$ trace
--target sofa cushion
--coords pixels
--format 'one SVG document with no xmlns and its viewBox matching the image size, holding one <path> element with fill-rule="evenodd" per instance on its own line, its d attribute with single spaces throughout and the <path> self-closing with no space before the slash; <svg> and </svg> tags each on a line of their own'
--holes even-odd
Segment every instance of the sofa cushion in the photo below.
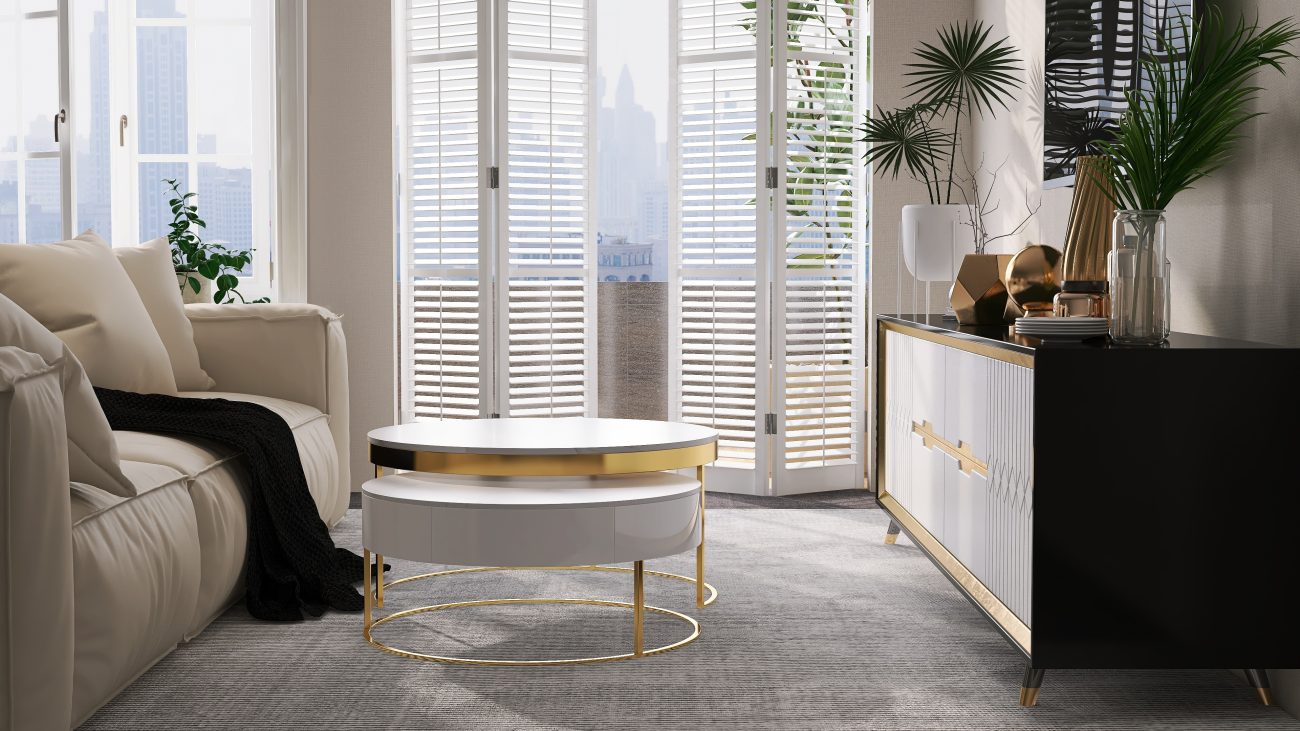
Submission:
<svg viewBox="0 0 1300 731">
<path fill-rule="evenodd" d="M 177 389 L 167 351 L 128 275 L 107 244 L 91 231 L 68 241 L 41 245 L 0 244 L 0 293 L 6 295 L 67 344 L 80 361 L 93 385 L 134 392 L 174 394 Z"/>
<path fill-rule="evenodd" d="M 130 499 L 109 498 L 109 505 L 81 517 L 72 530 L 75 609 L 74 651 L 73 718 L 79 723 L 183 639 L 193 616 L 200 578 L 200 547 L 192 504 L 185 492 L 184 477 L 172 470 L 169 481 Z M 126 465 L 144 483 L 166 478 L 156 465 L 136 466 Z"/>
<path fill-rule="evenodd" d="M 0 345 L 14 346 L 41 357 L 48 364 L 62 363 L 60 377 L 63 393 L 63 414 L 66 427 L 69 479 L 98 487 L 116 495 L 129 496 L 136 494 L 133 485 L 120 469 L 117 447 L 111 429 L 82 366 L 67 346 L 15 302 L 0 293 Z"/>
<path fill-rule="evenodd" d="M 214 382 L 201 367 L 191 324 L 186 314 L 172 262 L 168 240 L 162 237 L 134 247 L 130 246 L 113 248 L 113 252 L 129 276 L 167 352 L 177 388 L 183 391 L 197 391 L 210 389 Z"/>
<path fill-rule="evenodd" d="M 248 525 L 247 471 L 234 454 L 219 445 L 175 438 L 157 434 L 124 431 L 115 433 L 124 459 L 161 465 L 185 475 L 195 513 L 201 548 L 201 582 L 192 620 L 187 631 L 187 638 L 196 634 L 241 595 Z M 338 503 L 337 453 L 326 416 L 312 407 L 275 398 L 216 392 L 181 393 L 189 397 L 224 398 L 258 403 L 280 414 L 293 431 L 309 489 L 322 519 L 332 525 L 343 517 L 331 508 Z"/>
</svg>

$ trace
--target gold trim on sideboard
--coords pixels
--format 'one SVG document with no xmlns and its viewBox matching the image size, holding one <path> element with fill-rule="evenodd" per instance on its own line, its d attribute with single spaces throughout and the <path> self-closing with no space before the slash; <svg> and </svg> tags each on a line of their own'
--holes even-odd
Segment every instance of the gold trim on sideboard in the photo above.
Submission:
<svg viewBox="0 0 1300 731">
<path fill-rule="evenodd" d="M 889 494 L 878 495 L 878 502 L 897 520 L 912 539 L 932 557 L 941 567 L 989 616 L 1022 650 L 1026 655 L 1030 655 L 1031 641 L 1031 630 L 950 552 Z"/>
<path fill-rule="evenodd" d="M 965 339 L 933 332 L 919 326 L 912 326 L 884 320 L 878 320 L 880 327 L 886 331 L 895 331 L 913 337 L 1016 365 L 1032 369 L 1034 365 L 1034 356 Z"/>
<path fill-rule="evenodd" d="M 974 455 L 972 447 L 968 443 L 959 440 L 958 444 L 954 445 L 947 440 L 935 433 L 933 426 L 928 420 L 920 423 L 913 421 L 911 431 L 921 436 L 923 445 L 927 449 L 938 448 L 952 457 L 957 461 L 960 470 L 968 475 L 974 472 L 988 478 L 988 466 Z"/>
</svg>

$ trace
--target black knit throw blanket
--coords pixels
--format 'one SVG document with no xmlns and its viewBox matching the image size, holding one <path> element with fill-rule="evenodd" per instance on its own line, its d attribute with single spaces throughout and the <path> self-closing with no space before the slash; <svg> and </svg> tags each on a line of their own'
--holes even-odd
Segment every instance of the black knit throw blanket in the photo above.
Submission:
<svg viewBox="0 0 1300 731">
<path fill-rule="evenodd" d="M 251 615 L 263 620 L 294 621 L 303 619 L 303 613 L 318 617 L 328 608 L 345 611 L 361 611 L 364 599 L 354 584 L 362 579 L 363 559 L 346 549 L 336 548 L 310 494 L 293 434 L 283 418 L 261 405 L 215 398 L 185 398 L 154 394 L 141 394 L 98 388 L 94 389 L 112 429 L 155 433 L 184 438 L 199 438 L 220 444 L 242 458 L 249 475 L 250 510 L 246 562 L 246 606 Z"/>
</svg>

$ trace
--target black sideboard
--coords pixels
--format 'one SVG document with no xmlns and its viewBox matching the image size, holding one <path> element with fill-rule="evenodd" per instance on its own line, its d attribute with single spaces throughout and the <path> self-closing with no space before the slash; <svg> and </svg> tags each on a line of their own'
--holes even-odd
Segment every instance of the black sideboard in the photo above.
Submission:
<svg viewBox="0 0 1300 731">
<path fill-rule="evenodd" d="M 1243 668 L 1265 704 L 1271 702 L 1265 668 L 1300 668 L 1300 486 L 1295 478 L 1300 461 L 1300 349 L 1175 333 L 1163 347 L 1124 347 L 1101 340 L 1078 343 L 1047 342 L 1010 335 L 1005 328 L 969 328 L 937 317 L 885 316 L 877 318 L 875 487 L 894 534 L 901 528 L 1027 659 L 1021 704 L 1034 705 L 1045 670 L 1061 668 Z"/>
</svg>

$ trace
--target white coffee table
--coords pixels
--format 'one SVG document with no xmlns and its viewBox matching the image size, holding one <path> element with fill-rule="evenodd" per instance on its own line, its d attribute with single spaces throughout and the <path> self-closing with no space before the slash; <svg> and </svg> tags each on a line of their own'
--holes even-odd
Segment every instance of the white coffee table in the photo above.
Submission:
<svg viewBox="0 0 1300 731">
<path fill-rule="evenodd" d="M 481 665 L 558 665 L 630 659 L 674 650 L 698 638 L 699 623 L 684 614 L 643 604 L 645 574 L 687 582 L 696 587 L 696 605 L 702 608 L 716 600 L 717 590 L 704 582 L 704 466 L 716 458 L 718 432 L 698 425 L 636 420 L 584 418 L 531 419 L 523 418 L 427 422 L 375 429 L 368 436 L 377 478 L 363 485 L 363 540 L 366 565 L 364 635 L 369 644 L 399 656 L 441 662 Z M 471 606 L 522 603 L 580 603 L 633 609 L 634 637 L 632 652 L 595 658 L 531 660 L 488 660 L 440 656 L 392 647 L 373 638 L 372 628 L 410 615 Z M 624 572 L 633 574 L 633 603 L 590 599 L 490 599 L 413 608 L 374 620 L 371 605 L 383 607 L 384 588 L 437 576 L 518 569 Z M 684 640 L 652 649 L 643 648 L 642 627 L 645 611 L 671 616 L 691 624 L 692 634 Z M 384 582 L 382 565 L 385 555 L 418 561 L 471 566 Z M 680 552 L 696 548 L 696 578 L 644 570 L 643 561 Z M 372 595 L 370 570 L 372 549 L 376 554 L 380 573 Z M 695 468 L 695 480 L 668 471 Z M 633 561 L 632 569 L 593 564 Z M 385 476 L 384 468 L 411 472 Z"/>
</svg>

